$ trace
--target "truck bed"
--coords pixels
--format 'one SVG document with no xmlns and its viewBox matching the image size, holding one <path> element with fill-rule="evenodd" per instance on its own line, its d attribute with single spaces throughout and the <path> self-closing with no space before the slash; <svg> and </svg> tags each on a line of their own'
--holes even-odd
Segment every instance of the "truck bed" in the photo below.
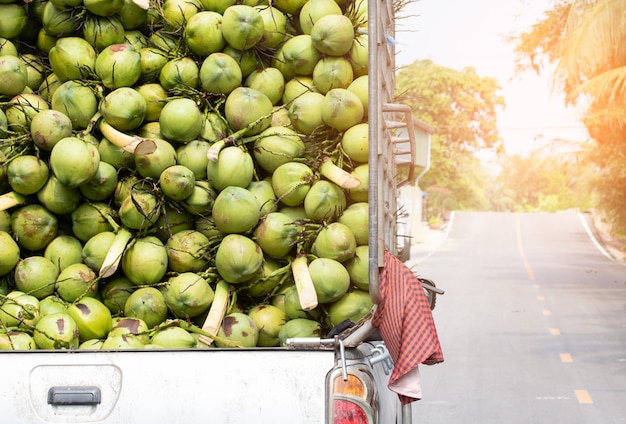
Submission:
<svg viewBox="0 0 626 424">
<path fill-rule="evenodd" d="M 283 423 L 322 423 L 325 419 L 324 375 L 334 366 L 334 352 L 327 350 L 292 350 L 272 347 L 272 349 L 146 350 L 115 352 L 72 351 L 64 352 L 3 352 L 3 389 L 0 393 L 0 408 L 2 412 L 2 422 L 13 423 L 166 423 L 170 424 L 203 422 L 240 423 L 260 422 Z M 70 400 L 81 404 L 62 404 Z M 94 398 L 99 394 L 99 404 Z"/>
</svg>

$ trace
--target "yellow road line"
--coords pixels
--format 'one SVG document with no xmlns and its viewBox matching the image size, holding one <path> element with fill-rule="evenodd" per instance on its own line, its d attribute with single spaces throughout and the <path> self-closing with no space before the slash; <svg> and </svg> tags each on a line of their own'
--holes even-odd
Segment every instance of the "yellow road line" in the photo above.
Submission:
<svg viewBox="0 0 626 424">
<path fill-rule="evenodd" d="M 557 328 L 550 328 L 550 333 L 555 336 L 560 335 L 560 330 Z"/>
<path fill-rule="evenodd" d="M 542 312 L 544 316 L 550 316 L 552 315 L 550 310 L 546 310 L 548 309 L 542 311 Z"/>
<path fill-rule="evenodd" d="M 562 362 L 565 363 L 572 363 L 573 361 L 573 359 L 571 355 L 567 353 L 561 353 L 560 356 Z"/>
<path fill-rule="evenodd" d="M 586 390 L 575 390 L 575 394 L 579 403 L 584 404 L 592 404 L 593 402 L 590 395 L 589 394 Z"/>
<path fill-rule="evenodd" d="M 515 216 L 516 220 L 516 225 L 517 241 L 519 253 L 521 257 L 523 263 L 529 276 L 530 280 L 535 280 L 535 276 L 531 267 L 529 263 L 526 258 L 522 244 L 521 239 L 521 229 L 519 215 L 517 212 Z"/>
<path fill-rule="evenodd" d="M 541 296 L 537 296 L 537 299 L 540 301 L 544 301 L 545 299 L 545 297 L 540 295 Z"/>
</svg>

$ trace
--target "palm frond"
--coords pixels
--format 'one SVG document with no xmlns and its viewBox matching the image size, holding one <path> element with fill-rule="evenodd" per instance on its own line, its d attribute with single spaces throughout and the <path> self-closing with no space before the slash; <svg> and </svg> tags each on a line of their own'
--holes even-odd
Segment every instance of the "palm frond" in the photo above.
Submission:
<svg viewBox="0 0 626 424">
<path fill-rule="evenodd" d="M 574 2 L 570 12 L 562 41 L 560 58 L 555 73 L 566 82 L 566 89 L 576 88 L 577 85 L 611 68 L 626 65 L 626 26 L 623 21 L 626 14 L 626 0 L 580 0 Z"/>
<path fill-rule="evenodd" d="M 574 98 L 584 95 L 589 95 L 594 97 L 598 101 L 605 102 L 608 106 L 617 102 L 623 103 L 626 98 L 626 66 L 621 66 L 598 74 L 587 80 L 582 82 L 569 93 L 568 96 Z"/>
</svg>

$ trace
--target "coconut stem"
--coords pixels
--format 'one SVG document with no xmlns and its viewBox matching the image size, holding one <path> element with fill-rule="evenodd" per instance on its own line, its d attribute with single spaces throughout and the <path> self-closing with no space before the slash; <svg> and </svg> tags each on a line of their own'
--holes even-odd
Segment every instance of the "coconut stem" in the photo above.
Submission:
<svg viewBox="0 0 626 424">
<path fill-rule="evenodd" d="M 156 143 L 152 140 L 136 136 L 130 136 L 116 129 L 104 121 L 100 121 L 100 130 L 104 136 L 113 144 L 121 148 L 130 153 L 138 155 L 145 155 L 153 153 L 156 149 Z"/>
<path fill-rule="evenodd" d="M 0 211 L 3 211 L 24 203 L 27 198 L 23 195 L 13 191 L 0 195 Z"/>
<path fill-rule="evenodd" d="M 201 341 L 209 345 L 212 343 L 221 325 L 223 319 L 226 313 L 229 297 L 229 284 L 222 280 L 217 283 L 214 298 L 209 311 L 202 328 L 202 331 L 207 333 L 207 335 L 202 334 L 199 338 Z"/>
<path fill-rule="evenodd" d="M 356 177 L 333 163 L 329 157 L 324 157 L 321 165 L 319 169 L 320 173 L 329 180 L 344 189 L 350 189 L 358 187 L 362 182 Z"/>
<path fill-rule="evenodd" d="M 216 162 L 218 159 L 220 151 L 226 146 L 226 142 L 225 139 L 224 139 L 216 141 L 208 150 L 207 153 L 207 159 L 212 162 Z"/>
<path fill-rule="evenodd" d="M 226 346 L 234 348 L 242 348 L 242 346 L 232 341 L 209 333 L 203 330 L 194 325 L 190 324 L 186 321 L 182 320 L 172 320 L 161 324 L 156 330 L 161 330 L 165 328 L 173 326 L 177 326 L 189 332 L 194 333 L 200 334 L 199 340 L 200 338 L 205 344 L 207 339 L 210 341 L 217 341 Z"/>
<path fill-rule="evenodd" d="M 150 4 L 149 0 L 132 0 L 133 3 L 139 7 L 145 10 L 148 10 L 150 5 Z"/>
<path fill-rule="evenodd" d="M 91 133 L 93 130 L 98 124 L 102 117 L 101 113 L 98 110 L 92 117 L 88 123 L 87 127 L 82 131 L 79 134 L 79 136 L 84 136 Z"/>
<path fill-rule="evenodd" d="M 265 120 L 269 119 L 275 111 L 273 110 L 270 114 L 262 116 L 249 124 L 230 135 L 214 143 L 211 147 L 207 153 L 207 157 L 210 161 L 214 162 L 218 160 L 219 153 L 223 147 L 233 144 L 239 144 L 238 142 L 242 140 L 247 133 L 256 126 Z M 251 141 L 256 138 L 251 138 L 243 141 Z"/>
<path fill-rule="evenodd" d="M 308 267 L 308 262 L 306 254 L 299 254 L 291 263 L 291 267 L 300 303 L 302 310 L 307 311 L 314 309 L 318 306 L 318 301 L 317 296 Z"/>
<path fill-rule="evenodd" d="M 99 272 L 99 276 L 102 278 L 107 278 L 114 274 L 117 270 L 123 254 L 129 241 L 132 239 L 132 233 L 123 227 L 119 227 L 112 244 L 107 253 Z"/>
</svg>

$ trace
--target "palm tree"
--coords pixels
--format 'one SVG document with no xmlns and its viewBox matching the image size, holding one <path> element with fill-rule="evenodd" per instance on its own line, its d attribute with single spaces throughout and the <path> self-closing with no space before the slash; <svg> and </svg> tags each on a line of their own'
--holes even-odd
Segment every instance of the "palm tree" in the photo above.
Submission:
<svg viewBox="0 0 626 424">
<path fill-rule="evenodd" d="M 572 3 L 560 45 L 559 59 L 556 67 L 555 78 L 563 83 L 567 101 L 576 102 L 582 98 L 590 102 L 586 119 L 588 126 L 609 126 L 614 129 L 621 129 L 626 123 L 626 105 L 624 101 L 626 94 L 626 26 L 623 21 L 626 16 L 626 0 L 608 0 L 584 1 L 579 0 Z"/>
<path fill-rule="evenodd" d="M 626 132 L 626 0 L 559 0 L 531 30 L 514 38 L 518 60 L 518 69 L 532 69 L 540 73 L 546 68 L 545 63 L 553 66 L 554 86 L 565 94 L 567 104 L 583 104 L 587 106 L 583 121 L 595 145 L 592 156 L 603 177 L 596 189 L 601 200 L 599 206 L 617 229 L 626 229 L 626 197 L 623 193 L 626 183 Z"/>
</svg>

